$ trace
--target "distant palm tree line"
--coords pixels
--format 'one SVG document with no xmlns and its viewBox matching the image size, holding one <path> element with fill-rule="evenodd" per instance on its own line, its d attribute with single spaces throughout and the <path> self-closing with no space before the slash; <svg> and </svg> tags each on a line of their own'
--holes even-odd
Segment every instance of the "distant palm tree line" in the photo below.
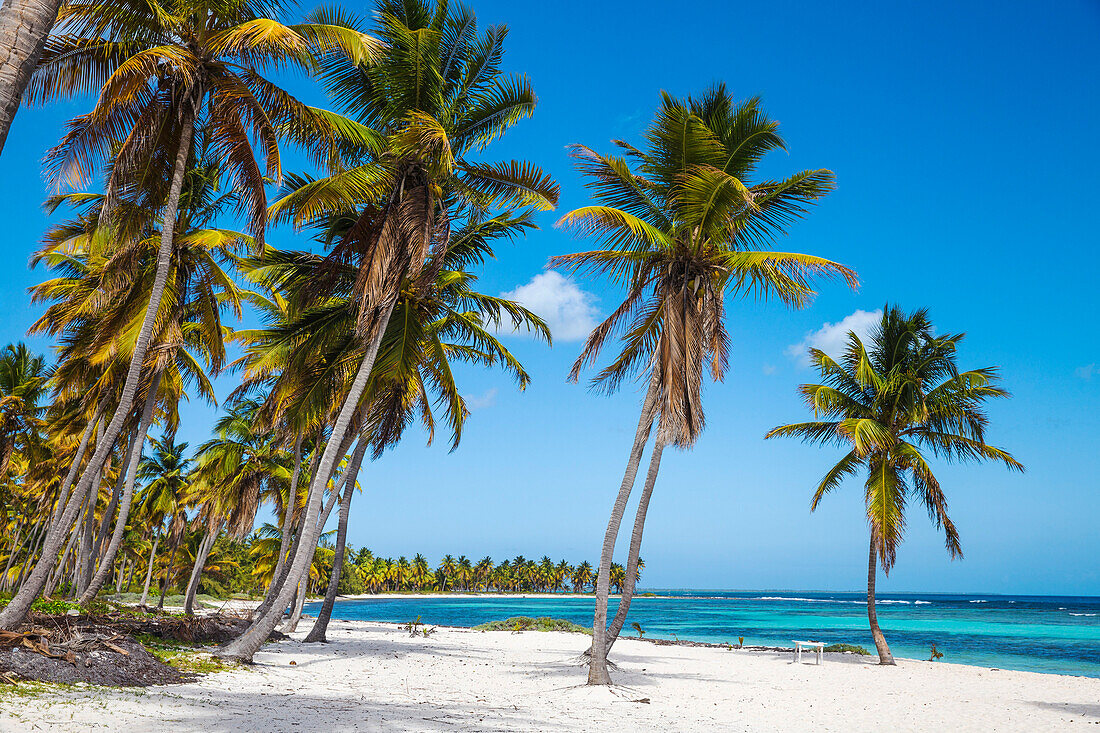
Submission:
<svg viewBox="0 0 1100 733">
<path fill-rule="evenodd" d="M 583 593 L 593 591 L 596 575 L 591 564 L 585 561 L 573 566 L 565 559 L 556 563 L 546 556 L 537 561 L 520 556 L 496 564 L 489 556 L 474 562 L 462 554 L 456 558 L 447 554 L 433 570 L 423 555 L 417 554 L 411 560 L 401 557 L 396 559 L 376 557 L 365 547 L 356 553 L 349 552 L 349 563 L 355 575 L 355 582 L 349 579 L 346 588 L 354 588 L 357 582 L 365 592 L 410 591 L 438 590 L 442 591 L 555 593 L 560 592 Z M 614 562 L 610 571 L 612 588 L 618 593 L 625 582 L 625 570 L 621 564 Z"/>
<path fill-rule="evenodd" d="M 61 593 L 88 604 L 106 590 L 140 589 L 142 607 L 179 589 L 190 614 L 200 591 L 264 590 L 248 630 L 215 653 L 248 662 L 290 608 L 286 630 L 295 628 L 306 595 L 325 590 L 324 603 L 306 641 L 323 640 L 336 595 L 350 590 L 595 591 L 589 684 L 610 684 L 607 656 L 626 619 L 641 567 L 642 536 L 665 448 L 691 449 L 705 430 L 704 381 L 725 379 L 729 360 L 728 305 L 752 299 L 806 308 L 824 279 L 857 287 L 855 272 L 823 256 L 774 250 L 774 245 L 835 188 L 831 170 L 807 168 L 773 180 L 760 171 L 765 157 L 788 146 L 758 98 L 737 100 L 722 83 L 682 99 L 665 93 L 638 144 L 615 139 L 613 154 L 577 144 L 570 150 L 593 200 L 558 221 L 596 248 L 553 257 L 551 266 L 608 281 L 624 298 L 591 333 L 569 375 L 573 381 L 611 352 L 591 381 L 605 394 L 635 382 L 643 391 L 636 430 L 596 563 L 446 558 L 433 569 L 422 556 L 384 560 L 346 546 L 354 494 L 374 489 L 363 461 L 381 460 L 414 423 L 457 448 L 470 414 L 455 373 L 460 364 L 501 369 L 522 391 L 532 377 L 499 336 L 517 329 L 550 343 L 547 322 L 518 302 L 482 292 L 477 275 L 503 243 L 522 241 L 559 199 L 558 184 L 528 159 L 492 161 L 488 148 L 535 111 L 536 96 L 527 76 L 504 72 L 505 26 L 480 27 L 471 9 L 439 0 L 378 0 L 369 20 L 330 6 L 291 24 L 292 3 L 233 0 L 11 0 L 0 7 L 0 44 L 13 51 L 0 61 L 0 151 L 19 100 L 38 105 L 94 96 L 45 157 L 45 175 L 58 190 L 45 204 L 68 217 L 51 225 L 32 260 L 49 274 L 30 294 L 44 308 L 30 332 L 56 340 L 53 367 L 19 343 L 0 353 L 0 592 L 14 594 L 0 611 L 0 630 L 20 625 L 37 598 Z M 890 307 L 866 344 L 853 333 L 842 359 L 812 352 L 824 383 L 801 388 L 816 421 L 777 428 L 768 434 L 842 445 L 849 451 L 819 485 L 812 506 L 845 478 L 864 471 L 869 528 L 868 615 L 882 662 L 892 661 L 873 608 L 875 575 L 893 567 L 908 497 L 924 505 L 958 557 L 961 542 L 926 454 L 949 460 L 996 460 L 1020 470 L 1015 458 L 985 443 L 984 400 L 1006 396 L 994 369 L 958 371 L 954 353 L 961 336 L 937 337 L 927 314 Z M 229 369 L 240 376 L 209 439 L 194 451 L 176 439 L 183 399 L 214 401 L 213 378 Z M 313 78 L 333 109 L 305 105 L 277 82 L 288 66 Z M 622 522 L 645 464 L 624 565 L 613 562 Z M 271 225 L 292 226 L 301 246 L 280 251 L 265 240 Z M 284 172 L 282 152 L 292 146 L 309 160 L 305 170 Z M 247 311 L 258 316 L 256 328 L 233 328 Z M 256 530 L 257 515 L 266 507 L 276 521 Z M 622 592 L 616 615 L 608 620 L 610 592 Z M 228 343 L 243 354 L 230 364 Z"/>
</svg>

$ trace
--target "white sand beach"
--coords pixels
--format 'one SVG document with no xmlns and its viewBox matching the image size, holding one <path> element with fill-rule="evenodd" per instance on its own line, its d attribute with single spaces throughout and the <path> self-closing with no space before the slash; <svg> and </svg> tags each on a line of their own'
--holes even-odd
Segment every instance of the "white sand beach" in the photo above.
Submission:
<svg viewBox="0 0 1100 733">
<path fill-rule="evenodd" d="M 0 730 L 7 731 L 361 731 L 619 731 L 924 730 L 979 731 L 1100 729 L 1100 680 L 907 660 L 883 669 L 863 658 L 830 656 L 822 666 L 793 664 L 790 654 L 662 645 L 624 638 L 612 654 L 619 667 L 614 688 L 589 688 L 578 660 L 589 639 L 583 635 L 551 632 L 486 632 L 444 627 L 428 637 L 413 637 L 394 624 L 334 621 L 329 630 L 330 643 L 305 645 L 296 640 L 270 644 L 256 656 L 256 665 L 207 675 L 197 683 L 126 690 L 84 687 L 32 698 L 0 696 Z"/>
</svg>

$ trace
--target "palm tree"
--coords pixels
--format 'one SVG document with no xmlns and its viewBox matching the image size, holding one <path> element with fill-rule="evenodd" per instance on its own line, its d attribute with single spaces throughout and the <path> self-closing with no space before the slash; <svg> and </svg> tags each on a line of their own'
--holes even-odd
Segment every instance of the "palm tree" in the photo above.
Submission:
<svg viewBox="0 0 1100 733">
<path fill-rule="evenodd" d="M 44 408 L 42 401 L 47 396 L 50 374 L 43 357 L 33 354 L 24 343 L 6 345 L 0 357 L 0 480 L 7 476 L 12 457 L 17 450 L 39 433 L 38 418 Z"/>
<path fill-rule="evenodd" d="M 256 241 L 260 244 L 266 219 L 265 181 L 249 137 L 258 141 L 269 177 L 280 178 L 278 139 L 288 137 L 319 152 L 330 151 L 336 140 L 349 134 L 362 143 L 365 133 L 343 121 L 338 132 L 331 117 L 301 103 L 261 75 L 268 68 L 291 64 L 312 72 L 316 52 L 340 48 L 357 61 L 366 60 L 378 48 L 373 39 L 345 28 L 323 24 L 287 26 L 269 17 L 280 10 L 275 2 L 168 0 L 164 4 L 142 0 L 76 0 L 64 5 L 29 85 L 29 102 L 44 103 L 99 87 L 99 97 L 94 110 L 73 120 L 62 142 L 47 155 L 47 169 L 55 182 L 76 185 L 90 176 L 95 163 L 106 153 L 114 152 L 106 185 L 104 225 L 111 226 L 116 201 L 130 199 L 149 210 L 161 212 L 161 232 L 154 279 L 115 413 L 107 425 L 54 532 L 47 538 L 40 561 L 17 595 L 0 613 L 0 629 L 20 623 L 47 580 L 58 549 L 131 412 L 168 280 L 176 219 L 196 125 L 208 127 L 214 150 L 232 180 Z"/>
<path fill-rule="evenodd" d="M 362 357 L 337 414 L 308 495 L 301 550 L 294 558 L 289 578 L 302 578 L 321 527 L 314 521 L 321 499 L 319 487 L 326 485 L 346 442 L 403 284 L 421 279 L 433 249 L 445 247 L 449 223 L 462 207 L 484 212 L 495 206 L 532 206 L 548 210 L 557 202 L 557 186 L 529 163 L 492 164 L 467 160 L 533 110 L 535 98 L 525 79 L 505 79 L 499 70 L 505 29 L 496 26 L 480 37 L 474 17 L 463 9 L 454 10 L 441 1 L 433 7 L 421 0 L 382 0 L 378 7 L 378 34 L 386 48 L 376 63 L 365 65 L 361 57 L 333 52 L 323 58 L 325 84 L 339 105 L 384 138 L 364 163 L 298 187 L 272 207 L 276 218 L 292 219 L 297 227 L 354 210 L 360 212 L 340 245 L 359 267 L 354 298 L 360 305 L 356 321 Z M 216 652 L 220 657 L 249 660 L 274 627 L 293 590 L 288 582 L 271 608 L 240 637 Z M 355 23 L 342 18 L 350 29 Z"/>
<path fill-rule="evenodd" d="M 255 413 L 259 406 L 255 401 L 242 400 L 229 406 L 226 413 L 215 425 L 215 437 L 199 446 L 193 478 L 191 501 L 201 506 L 198 517 L 206 529 L 197 553 L 185 596 L 185 613 L 191 615 L 204 564 L 223 525 L 231 538 L 242 539 L 251 532 L 257 512 L 265 497 L 280 495 L 291 475 L 287 454 L 275 445 L 268 434 L 256 432 Z"/>
<path fill-rule="evenodd" d="M 151 579 L 153 575 L 157 550 L 164 527 L 165 518 L 179 516 L 182 499 L 188 486 L 193 461 L 186 456 L 188 443 L 176 443 L 172 434 L 167 434 L 161 439 L 151 438 L 152 454 L 142 458 L 137 475 L 139 480 L 147 482 L 135 501 L 134 519 L 137 523 L 153 528 L 153 538 L 139 608 L 146 608 Z"/>
<path fill-rule="evenodd" d="M 574 568 L 571 578 L 574 588 L 574 593 L 581 593 L 591 584 L 593 579 L 592 566 L 588 561 L 584 561 Z"/>
<path fill-rule="evenodd" d="M 765 437 L 793 436 L 812 443 L 840 445 L 850 450 L 827 472 L 814 493 L 810 511 L 815 510 L 823 496 L 839 486 L 844 479 L 866 468 L 865 493 L 866 514 L 870 528 L 867 605 L 869 621 L 881 664 L 895 664 L 878 622 L 875 607 L 876 568 L 880 562 L 886 574 L 893 567 L 905 525 L 905 507 L 911 497 L 923 504 L 936 526 L 944 531 L 947 549 L 953 558 L 963 557 L 957 529 L 948 515 L 946 497 L 923 451 L 950 461 L 1000 461 L 1013 470 L 1022 471 L 1024 467 L 1008 453 L 984 442 L 988 419 L 982 406 L 986 400 L 1010 396 L 1000 385 L 996 367 L 959 372 L 956 365 L 956 349 L 964 334 L 936 335 L 926 309 L 907 314 L 888 304 L 867 345 L 853 332 L 848 333 L 848 345 L 839 362 L 818 349 L 810 349 L 810 356 L 824 383 L 801 385 L 802 398 L 818 420 L 773 428 Z"/>
<path fill-rule="evenodd" d="M 729 338 L 724 326 L 726 296 L 776 297 L 795 308 L 805 305 L 813 293 L 809 279 L 815 275 L 839 275 L 855 286 L 855 274 L 821 257 L 771 251 L 766 248 L 788 223 L 805 213 L 806 207 L 833 189 L 833 174 L 826 170 L 805 170 L 782 181 L 754 182 L 757 164 L 769 151 L 785 147 L 776 123 L 768 119 L 755 98 L 736 105 L 721 84 L 699 97 L 681 101 L 665 95 L 646 136 L 645 151 L 618 141 L 628 158 L 600 155 L 585 147 L 574 147 L 574 156 L 600 204 L 569 211 L 560 223 L 605 240 L 607 249 L 554 257 L 555 266 L 607 276 L 627 289 L 626 299 L 589 337 L 572 370 L 572 378 L 597 359 L 608 338 L 622 334 L 623 351 L 594 378 L 594 384 L 610 393 L 631 375 L 640 375 L 648 385 L 632 450 L 605 535 L 598 573 L 589 684 L 610 684 L 605 655 L 629 607 L 645 515 L 664 446 L 691 447 L 704 427 L 701 388 L 705 367 L 716 382 L 724 378 Z M 633 531 L 623 596 L 611 632 L 606 625 L 609 577 L 615 541 L 645 446 L 656 419 L 657 435 Z"/>
</svg>

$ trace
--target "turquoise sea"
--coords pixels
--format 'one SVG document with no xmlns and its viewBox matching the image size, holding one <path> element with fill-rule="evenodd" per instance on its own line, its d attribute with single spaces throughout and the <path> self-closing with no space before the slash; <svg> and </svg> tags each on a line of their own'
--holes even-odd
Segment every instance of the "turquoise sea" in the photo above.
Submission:
<svg viewBox="0 0 1100 733">
<path fill-rule="evenodd" d="M 1100 677 L 1100 597 L 1084 597 L 925 594 L 880 595 L 878 617 L 895 656 L 928 659 L 932 642 L 946 655 L 940 661 L 1019 670 Z M 632 633 L 630 622 L 638 622 L 649 637 L 736 644 L 741 635 L 747 645 L 790 646 L 793 639 L 859 644 L 873 652 L 874 647 L 867 627 L 865 594 L 849 592 L 649 590 L 657 597 L 636 597 L 624 633 Z M 332 616 L 337 619 L 405 622 L 420 617 L 425 623 L 450 626 L 472 626 L 513 616 L 550 616 L 588 625 L 592 622 L 592 598 L 547 596 L 467 598 L 433 594 L 409 599 L 382 596 L 337 602 Z M 305 613 L 316 613 L 317 604 L 308 604 Z"/>
</svg>

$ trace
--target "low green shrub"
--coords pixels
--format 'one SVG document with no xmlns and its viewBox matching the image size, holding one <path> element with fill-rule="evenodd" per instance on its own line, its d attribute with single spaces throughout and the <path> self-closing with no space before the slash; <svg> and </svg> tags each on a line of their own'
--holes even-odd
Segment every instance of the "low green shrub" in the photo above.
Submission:
<svg viewBox="0 0 1100 733">
<path fill-rule="evenodd" d="M 852 653 L 864 656 L 869 656 L 869 653 L 863 646 L 841 643 L 829 645 L 824 647 L 824 652 L 829 652 Z"/>
<path fill-rule="evenodd" d="M 504 620 L 491 622 L 475 626 L 475 630 L 486 631 L 558 631 L 590 634 L 591 630 L 564 619 L 556 619 L 548 617 L 534 618 L 522 617 L 511 617 Z"/>
</svg>

